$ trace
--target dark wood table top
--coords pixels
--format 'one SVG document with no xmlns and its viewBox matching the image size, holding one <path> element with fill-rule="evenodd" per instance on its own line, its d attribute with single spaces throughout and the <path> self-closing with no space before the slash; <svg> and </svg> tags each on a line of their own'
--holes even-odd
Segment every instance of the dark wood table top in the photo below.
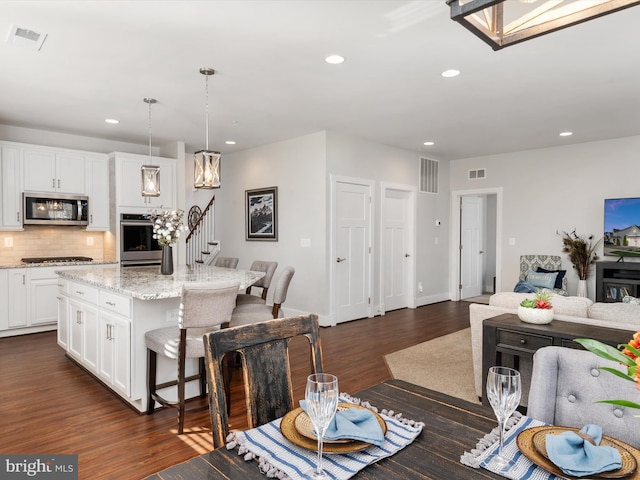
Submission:
<svg viewBox="0 0 640 480">
<path fill-rule="evenodd" d="M 461 455 L 475 447 L 477 441 L 498 424 L 491 409 L 398 380 L 390 380 L 359 392 L 355 396 L 381 409 L 385 408 L 401 414 L 406 418 L 424 422 L 426 426 L 415 441 L 396 454 L 367 467 L 351 478 L 358 479 L 411 480 L 415 479 L 452 480 L 500 479 L 504 478 L 483 469 L 474 469 L 461 464 L 459 460 Z M 235 450 L 230 451 L 223 447 L 199 456 L 150 476 L 147 480 L 202 480 L 207 479 L 254 480 L 265 480 L 267 476 L 260 472 L 256 461 L 245 461 Z"/>
</svg>

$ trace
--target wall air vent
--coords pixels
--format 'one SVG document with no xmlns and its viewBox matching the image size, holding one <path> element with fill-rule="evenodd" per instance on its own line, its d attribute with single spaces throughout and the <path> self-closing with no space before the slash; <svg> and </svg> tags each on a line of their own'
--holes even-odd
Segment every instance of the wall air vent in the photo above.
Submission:
<svg viewBox="0 0 640 480">
<path fill-rule="evenodd" d="M 474 180 L 485 179 L 486 177 L 486 170 L 487 169 L 483 168 L 482 169 L 470 170 L 468 172 L 468 179 L 470 180 Z"/>
<path fill-rule="evenodd" d="M 7 39 L 7 43 L 20 47 L 32 49 L 39 52 L 47 36 L 45 33 L 39 33 L 32 30 L 12 25 Z"/>
<path fill-rule="evenodd" d="M 419 191 L 423 193 L 428 193 L 439 194 L 439 161 L 421 157 L 420 156 Z"/>
</svg>

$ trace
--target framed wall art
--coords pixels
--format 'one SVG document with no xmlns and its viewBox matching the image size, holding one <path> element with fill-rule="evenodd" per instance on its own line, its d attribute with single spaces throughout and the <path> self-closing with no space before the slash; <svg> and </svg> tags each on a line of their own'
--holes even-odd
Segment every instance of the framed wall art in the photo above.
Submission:
<svg viewBox="0 0 640 480">
<path fill-rule="evenodd" d="M 270 187 L 261 189 L 249 190 L 246 191 L 246 240 L 277 241 L 277 187 Z"/>
</svg>

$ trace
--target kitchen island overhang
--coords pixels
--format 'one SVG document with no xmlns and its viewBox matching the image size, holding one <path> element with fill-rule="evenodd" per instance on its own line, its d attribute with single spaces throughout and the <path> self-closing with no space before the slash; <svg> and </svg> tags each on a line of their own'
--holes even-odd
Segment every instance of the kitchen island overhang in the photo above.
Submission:
<svg viewBox="0 0 640 480">
<path fill-rule="evenodd" d="M 118 265 L 104 268 L 78 269 L 59 271 L 58 324 L 58 343 L 65 351 L 68 357 L 81 366 L 115 393 L 140 412 L 146 411 L 147 388 L 146 384 L 147 356 L 144 336 L 147 331 L 177 324 L 182 286 L 186 283 L 206 283 L 212 286 L 232 280 L 240 280 L 240 292 L 264 277 L 264 272 L 259 272 L 200 265 L 195 268 L 180 265 L 172 275 L 161 275 L 157 266 L 139 267 L 122 267 Z M 158 358 L 158 382 L 168 381 L 176 378 L 177 367 L 176 362 L 166 358 Z M 197 359 L 191 359 L 187 365 L 187 374 L 197 373 Z M 187 397 L 194 396 L 198 391 L 194 381 L 187 389 Z"/>
</svg>

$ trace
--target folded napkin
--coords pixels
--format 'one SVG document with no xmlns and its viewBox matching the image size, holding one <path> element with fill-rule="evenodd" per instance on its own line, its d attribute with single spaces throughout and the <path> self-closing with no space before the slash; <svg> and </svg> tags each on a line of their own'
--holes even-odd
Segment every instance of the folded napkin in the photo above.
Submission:
<svg viewBox="0 0 640 480">
<path fill-rule="evenodd" d="M 591 475 L 620 468 L 622 464 L 619 451 L 612 447 L 599 445 L 602 438 L 602 430 L 600 426 L 590 424 L 580 429 L 580 434 L 588 435 L 594 439 L 594 445 L 574 431 L 567 431 L 557 435 L 546 435 L 546 448 L 549 459 L 565 473 L 578 477 Z"/>
<path fill-rule="evenodd" d="M 358 408 L 354 407 L 343 410 L 338 410 L 328 427 L 324 439 L 331 440 L 347 439 L 358 440 L 380 446 L 384 445 L 384 435 L 381 427 L 373 412 L 365 408 Z M 306 411 L 304 399 L 300 403 L 301 407 Z"/>
</svg>

